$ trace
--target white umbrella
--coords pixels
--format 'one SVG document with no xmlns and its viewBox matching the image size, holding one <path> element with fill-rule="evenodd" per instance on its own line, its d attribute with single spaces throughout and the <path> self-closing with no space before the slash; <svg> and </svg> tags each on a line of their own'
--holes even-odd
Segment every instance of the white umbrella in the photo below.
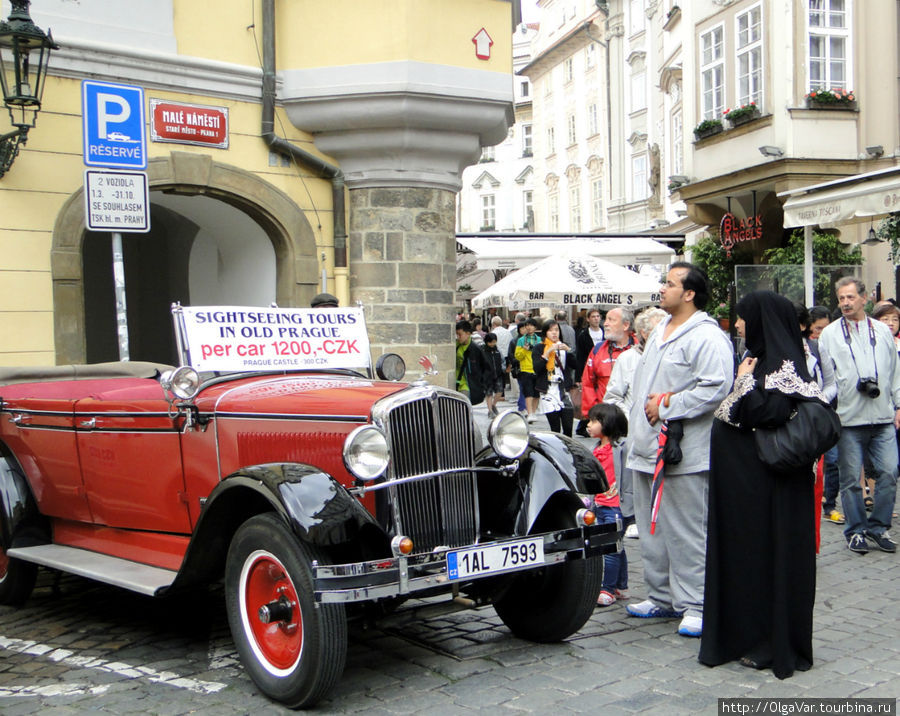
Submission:
<svg viewBox="0 0 900 716">
<path fill-rule="evenodd" d="M 516 310 L 531 308 L 570 306 L 634 307 L 658 303 L 660 285 L 658 281 L 602 259 L 582 254 L 562 254 L 550 256 L 511 273 L 475 297 L 472 302 L 473 310 L 504 306 Z"/>
</svg>

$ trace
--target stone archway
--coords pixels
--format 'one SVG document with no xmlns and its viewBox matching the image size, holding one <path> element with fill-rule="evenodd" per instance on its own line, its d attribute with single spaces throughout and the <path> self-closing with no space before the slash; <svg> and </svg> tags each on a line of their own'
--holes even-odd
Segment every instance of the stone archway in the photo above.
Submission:
<svg viewBox="0 0 900 716">
<path fill-rule="evenodd" d="M 215 161 L 208 155 L 173 151 L 168 157 L 150 160 L 148 167 L 150 190 L 193 195 L 201 194 L 225 202 L 246 213 L 258 223 L 271 241 L 276 255 L 276 295 L 278 304 L 284 306 L 305 306 L 317 290 L 319 264 L 314 233 L 302 211 L 287 195 L 251 172 Z M 52 237 L 51 260 L 56 364 L 83 363 L 86 355 L 82 254 L 85 226 L 83 189 L 79 189 L 66 201 L 57 217 Z"/>
</svg>

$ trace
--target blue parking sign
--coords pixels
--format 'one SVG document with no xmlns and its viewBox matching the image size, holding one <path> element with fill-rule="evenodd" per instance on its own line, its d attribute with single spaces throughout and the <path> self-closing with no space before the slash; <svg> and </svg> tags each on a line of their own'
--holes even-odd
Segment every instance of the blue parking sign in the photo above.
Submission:
<svg viewBox="0 0 900 716">
<path fill-rule="evenodd" d="M 147 167 L 146 145 L 146 130 L 144 116 L 144 93 L 141 87 L 84 80 L 82 84 L 83 138 L 84 164 L 90 166 L 142 169 Z"/>
</svg>

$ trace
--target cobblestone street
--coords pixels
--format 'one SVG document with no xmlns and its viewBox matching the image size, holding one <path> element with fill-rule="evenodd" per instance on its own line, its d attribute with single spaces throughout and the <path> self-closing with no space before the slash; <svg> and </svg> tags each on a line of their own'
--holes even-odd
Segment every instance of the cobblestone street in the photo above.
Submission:
<svg viewBox="0 0 900 716">
<path fill-rule="evenodd" d="M 815 666 L 781 683 L 769 671 L 757 672 L 732 664 L 710 669 L 697 663 L 698 641 L 676 635 L 677 621 L 628 619 L 621 603 L 596 611 L 583 630 L 563 644 L 538 645 L 513 638 L 490 608 L 404 623 L 401 619 L 372 630 L 352 629 L 347 669 L 332 696 L 318 706 L 322 713 L 447 714 L 496 710 L 513 713 L 715 714 L 719 697 L 896 697 L 900 688 L 900 633 L 897 602 L 900 595 L 900 557 L 876 551 L 862 557 L 847 552 L 839 526 L 823 523 L 815 622 Z M 212 714 L 287 713 L 261 696 L 239 666 L 227 628 L 222 591 L 217 586 L 202 596 L 160 602 L 67 575 L 56 581 L 53 574 L 43 570 L 33 596 L 22 609 L 0 607 L 0 710 L 4 715 L 81 713 Z M 643 599 L 639 541 L 625 540 L 629 556 L 632 600 Z"/>
</svg>

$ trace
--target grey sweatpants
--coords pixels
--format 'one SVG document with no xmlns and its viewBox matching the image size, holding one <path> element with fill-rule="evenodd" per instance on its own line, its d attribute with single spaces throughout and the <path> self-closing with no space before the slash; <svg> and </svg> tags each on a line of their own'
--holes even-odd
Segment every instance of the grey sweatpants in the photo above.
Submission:
<svg viewBox="0 0 900 716">
<path fill-rule="evenodd" d="M 666 477 L 655 532 L 650 535 L 650 489 L 652 474 L 633 471 L 633 481 L 635 513 L 649 599 L 659 606 L 696 616 L 702 616 L 705 572 L 708 502 L 708 471 Z"/>
</svg>

